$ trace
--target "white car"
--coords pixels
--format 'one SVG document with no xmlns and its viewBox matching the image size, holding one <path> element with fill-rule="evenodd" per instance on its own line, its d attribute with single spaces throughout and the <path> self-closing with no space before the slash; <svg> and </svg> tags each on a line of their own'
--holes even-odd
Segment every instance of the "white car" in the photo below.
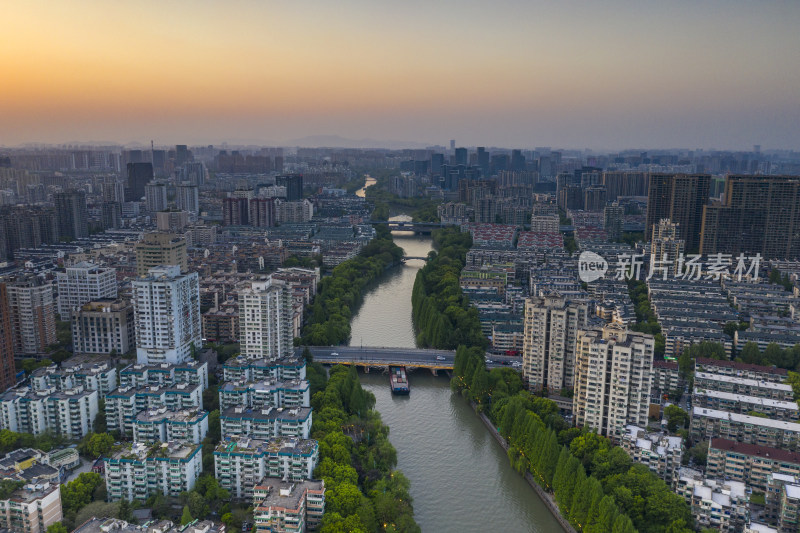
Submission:
<svg viewBox="0 0 800 533">
<path fill-rule="evenodd" d="M 329 355 L 334 356 L 339 356 L 339 353 L 337 352 L 331 352 L 331 354 Z"/>
<path fill-rule="evenodd" d="M 447 359 L 443 356 L 439 355 L 440 356 L 436 356 L 436 360 L 439 361 L 443 361 Z"/>
</svg>

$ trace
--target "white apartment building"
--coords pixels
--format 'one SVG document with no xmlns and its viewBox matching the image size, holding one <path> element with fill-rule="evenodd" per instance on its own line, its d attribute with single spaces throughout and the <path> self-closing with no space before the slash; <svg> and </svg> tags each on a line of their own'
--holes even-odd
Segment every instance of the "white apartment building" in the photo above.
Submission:
<svg viewBox="0 0 800 533">
<path fill-rule="evenodd" d="M 273 361 L 259 356 L 251 357 L 244 355 L 240 355 L 229 359 L 223 364 L 223 381 L 257 381 L 270 378 L 282 380 L 306 379 L 306 362 L 303 358 L 288 357 Z"/>
<path fill-rule="evenodd" d="M 671 485 L 674 477 L 680 468 L 684 450 L 683 442 L 681 437 L 674 437 L 656 433 L 648 433 L 644 428 L 632 425 L 626 426 L 626 432 L 622 438 L 621 446 L 634 461 L 645 465 L 669 485 Z"/>
<path fill-rule="evenodd" d="M 208 433 L 208 413 L 198 408 L 173 411 L 168 411 L 166 407 L 162 407 L 155 409 L 145 410 L 138 413 L 133 423 L 133 442 L 182 442 L 199 445 Z"/>
<path fill-rule="evenodd" d="M 675 492 L 686 500 L 700 527 L 716 529 L 724 533 L 733 533 L 742 530 L 749 514 L 749 496 L 746 491 L 746 486 L 743 482 L 717 480 L 704 478 L 700 472 L 687 468 L 681 468 L 676 478 L 675 487 Z"/>
<path fill-rule="evenodd" d="M 534 232 L 558 233 L 560 230 L 559 219 L 558 215 L 547 215 L 533 214 L 531 217 L 531 231 Z"/>
<path fill-rule="evenodd" d="M 58 312 L 63 322 L 71 319 L 72 311 L 91 301 L 102 299 L 117 299 L 117 289 L 116 270 L 112 268 L 99 266 L 89 262 L 80 262 L 56 274 L 58 293 Z"/>
<path fill-rule="evenodd" d="M 233 499 L 252 499 L 254 487 L 265 477 L 275 477 L 295 481 L 310 479 L 319 459 L 319 449 L 317 441 L 292 438 L 275 438 L 268 440 L 259 440 L 246 437 L 232 440 L 223 440 L 214 451 L 215 475 L 221 487 L 229 490 Z"/>
<path fill-rule="evenodd" d="M 137 362 L 142 364 L 157 363 L 181 363 L 190 359 L 193 350 L 202 348 L 199 294 L 199 279 L 197 273 L 181 274 L 179 265 L 168 265 L 151 268 L 147 276 L 133 281 L 133 298 L 136 329 Z"/>
<path fill-rule="evenodd" d="M 35 391 L 55 389 L 64 390 L 82 387 L 87 390 L 96 390 L 101 395 L 107 394 L 117 387 L 117 369 L 104 360 L 99 361 L 83 360 L 76 358 L 71 358 L 61 364 L 60 368 L 54 364 L 47 367 L 36 369 L 30 376 L 30 386 Z"/>
<path fill-rule="evenodd" d="M 294 352 L 293 339 L 293 315 L 291 285 L 281 280 L 271 278 L 266 281 L 252 282 L 250 288 L 239 292 L 240 332 L 241 353 L 247 356 L 275 360 L 281 357 L 290 355 Z"/>
<path fill-rule="evenodd" d="M 308 440 L 312 423 L 312 411 L 311 407 L 281 408 L 248 409 L 241 406 L 231 406 L 221 412 L 220 419 L 222 435 L 232 438 L 250 437 L 261 440 L 267 440 L 274 437 L 296 437 Z"/>
<path fill-rule="evenodd" d="M 169 496 L 178 496 L 183 492 L 192 490 L 202 470 L 202 462 L 201 445 L 188 444 L 179 442 L 165 442 L 152 444 L 132 443 L 105 460 L 105 478 L 109 501 L 117 501 L 121 499 L 144 501 L 152 494 L 157 492 Z"/>
<path fill-rule="evenodd" d="M 142 364 L 132 364 L 120 370 L 120 386 L 161 386 L 185 383 L 199 385 L 204 389 L 208 387 L 209 382 L 208 373 L 208 363 L 191 360 L 186 362 L 174 365 L 166 363 L 148 365 Z"/>
<path fill-rule="evenodd" d="M 325 506 L 325 485 L 323 480 L 286 481 L 279 478 L 272 478 L 268 477 L 261 480 L 254 489 L 253 504 L 254 525 L 256 533 L 298 533 L 317 529 L 321 522 Z"/>
<path fill-rule="evenodd" d="M 573 388 L 575 369 L 575 347 L 578 331 L 586 326 L 589 307 L 584 303 L 573 303 L 556 294 L 551 296 L 528 298 L 525 303 L 524 335 L 523 346 L 523 380 L 532 391 L 546 389 L 553 392 L 558 392 L 563 388 Z"/>
<path fill-rule="evenodd" d="M 219 404 L 221 412 L 229 407 L 240 406 L 252 409 L 260 409 L 272 407 L 285 407 L 290 408 L 310 406 L 310 388 L 307 380 L 289 380 L 283 381 L 272 379 L 253 382 L 228 382 L 219 387 Z"/>
<path fill-rule="evenodd" d="M 650 335 L 634 332 L 616 324 L 609 324 L 602 328 L 582 331 L 577 335 L 575 362 L 575 388 L 573 400 L 575 423 L 578 427 L 586 426 L 618 443 L 625 433 L 627 425 L 647 426 L 652 363 L 654 351 L 654 338 Z"/>
<path fill-rule="evenodd" d="M 0 501 L 0 527 L 13 532 L 36 533 L 45 533 L 48 527 L 53 524 L 61 522 L 63 518 L 60 488 L 58 484 L 45 483 L 43 484 L 29 484 L 15 491 L 6 499 Z"/>
<path fill-rule="evenodd" d="M 33 391 L 27 388 L 14 389 L 0 395 L 0 429 L 7 429 L 14 432 L 38 435 L 46 431 L 72 439 L 79 439 L 92 431 L 92 424 L 98 412 L 98 392 L 94 390 L 86 390 L 80 387 L 58 391 L 54 389 Z"/>
<path fill-rule="evenodd" d="M 125 434 L 131 434 L 137 415 L 143 411 L 165 408 L 169 411 L 178 411 L 186 409 L 202 409 L 202 388 L 199 384 L 179 383 L 174 385 L 160 386 L 123 386 L 109 393 L 105 398 L 106 421 L 108 431 L 117 430 Z"/>
<path fill-rule="evenodd" d="M 678 261 L 679 257 L 684 253 L 685 244 L 684 240 L 678 238 L 678 224 L 670 222 L 670 219 L 661 219 L 658 224 L 653 226 L 650 250 L 650 264 L 652 265 L 653 277 L 660 279 L 673 279 L 679 266 Z"/>
</svg>

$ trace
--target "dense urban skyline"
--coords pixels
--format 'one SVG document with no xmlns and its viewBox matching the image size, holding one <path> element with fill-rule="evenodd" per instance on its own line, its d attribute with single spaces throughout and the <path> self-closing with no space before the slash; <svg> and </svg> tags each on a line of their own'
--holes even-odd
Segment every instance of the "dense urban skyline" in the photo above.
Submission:
<svg viewBox="0 0 800 533">
<path fill-rule="evenodd" d="M 800 4 L 727 2 L 649 4 L 580 2 L 566 6 L 507 1 L 489 8 L 479 2 L 376 4 L 367 2 L 283 4 L 246 2 L 146 2 L 110 4 L 93 0 L 16 3 L 3 10 L 8 29 L 0 37 L 0 65 L 7 81 L 0 88 L 0 144 L 88 142 L 231 143 L 290 144 L 307 136 L 334 135 L 349 139 L 442 144 L 455 137 L 460 145 L 539 146 L 604 149 L 669 147 L 747 149 L 758 143 L 765 148 L 796 149 L 800 143 L 800 55 L 800 38 L 792 26 L 800 14 Z"/>
</svg>

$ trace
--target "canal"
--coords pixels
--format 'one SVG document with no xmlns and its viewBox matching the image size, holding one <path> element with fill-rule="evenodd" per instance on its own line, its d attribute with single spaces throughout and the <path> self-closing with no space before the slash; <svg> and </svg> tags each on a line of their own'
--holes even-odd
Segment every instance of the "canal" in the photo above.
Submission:
<svg viewBox="0 0 800 533">
<path fill-rule="evenodd" d="M 416 520 L 424 532 L 525 532 L 546 533 L 563 531 L 527 482 L 511 468 L 506 455 L 461 396 L 451 394 L 447 376 L 434 377 L 428 370 L 418 370 L 409 375 L 411 394 L 406 397 L 391 396 L 387 376 L 380 373 L 361 374 L 362 385 L 376 396 L 376 407 L 391 430 L 390 439 L 397 450 L 399 468 L 410 480 Z M 416 272 L 425 264 L 419 260 L 409 260 L 405 265 L 392 270 L 381 283 L 369 291 L 352 322 L 351 345 L 402 347 L 416 347 L 411 318 L 411 295 Z M 410 256 L 426 256 L 431 249 L 431 238 L 394 233 L 395 242 Z"/>
</svg>

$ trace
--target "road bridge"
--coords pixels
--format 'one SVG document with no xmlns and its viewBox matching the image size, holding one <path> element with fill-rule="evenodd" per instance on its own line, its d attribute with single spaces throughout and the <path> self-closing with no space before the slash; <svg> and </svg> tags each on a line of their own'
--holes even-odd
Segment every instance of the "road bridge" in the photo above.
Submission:
<svg viewBox="0 0 800 533">
<path fill-rule="evenodd" d="M 430 234 L 433 230 L 442 228 L 448 226 L 445 224 L 434 222 L 422 222 L 400 221 L 371 221 L 368 223 L 372 224 L 387 225 L 391 231 L 410 231 L 416 234 Z"/>
<path fill-rule="evenodd" d="M 398 347 L 336 346 L 316 347 L 308 346 L 314 361 L 326 364 L 333 364 L 352 365 L 365 368 L 383 368 L 388 369 L 389 366 L 402 366 L 410 368 L 424 368 L 434 370 L 453 370 L 455 352 L 447 350 L 396 348 Z M 521 361 L 521 357 L 515 356 L 489 355 L 487 364 L 488 368 L 510 366 L 513 362 Z M 296 355 L 301 356 L 304 347 L 299 347 Z"/>
</svg>

